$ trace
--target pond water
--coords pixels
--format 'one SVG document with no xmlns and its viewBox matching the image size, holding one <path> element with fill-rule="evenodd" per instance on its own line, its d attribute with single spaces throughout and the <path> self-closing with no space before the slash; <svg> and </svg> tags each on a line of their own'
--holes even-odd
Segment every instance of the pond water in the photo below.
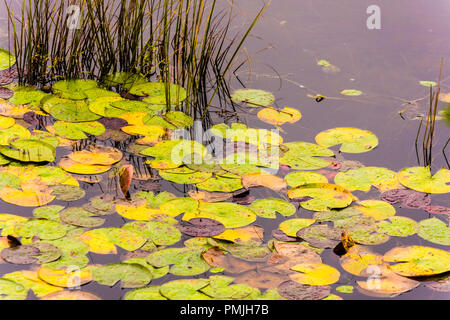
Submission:
<svg viewBox="0 0 450 320">
<path fill-rule="evenodd" d="M 356 160 L 367 166 L 385 167 L 395 171 L 419 165 L 414 144 L 420 121 L 401 118 L 399 112 L 407 107 L 404 102 L 425 98 L 429 90 L 418 82 L 426 80 L 437 81 L 441 57 L 445 58 L 441 88 L 442 92 L 450 92 L 450 19 L 450 2 L 446 0 L 425 1 L 420 0 L 373 1 L 291 0 L 273 1 L 253 30 L 245 46 L 250 62 L 236 71 L 230 86 L 234 90 L 244 87 L 267 90 L 276 96 L 275 107 L 289 106 L 301 111 L 302 119 L 295 123 L 282 125 L 284 142 L 302 141 L 314 142 L 318 132 L 337 127 L 353 127 L 371 131 L 379 138 L 379 146 L 369 152 L 354 154 L 343 154 L 346 160 Z M 353 293 L 338 293 L 333 289 L 342 285 L 356 286 L 355 280 L 365 279 L 346 272 L 340 265 L 338 256 L 329 248 L 321 255 L 323 263 L 335 267 L 341 274 L 339 281 L 331 285 L 333 293 L 345 299 L 377 299 L 360 293 L 355 289 Z M 449 126 L 442 121 L 437 121 L 432 172 L 447 166 L 442 150 L 450 135 Z M 406 237 L 393 237 L 387 242 L 370 248 L 382 255 L 393 247 L 404 245 L 420 245 L 449 250 L 448 246 L 428 242 L 417 235 Z M 423 282 L 416 288 L 391 299 L 450 299 L 450 293 L 430 290 Z M 92 282 L 81 287 L 106 299 L 121 299 L 128 290 L 120 289 L 120 283 L 111 288 Z M 256 0 L 247 0 L 237 3 L 236 31 L 240 28 L 240 21 L 249 21 L 255 14 L 255 9 L 264 3 Z M 82 206 L 89 197 L 104 193 L 115 192 L 116 185 L 105 191 L 105 184 L 81 183 L 88 195 L 85 199 L 72 202 L 55 201 L 51 204 Z M 254 109 L 242 108 L 232 120 L 246 123 L 249 127 L 271 129 L 275 128 L 259 120 Z M 431 215 L 420 209 L 402 208 L 395 203 L 396 215 L 408 217 L 418 221 L 433 217 L 448 223 L 448 215 Z M 366 24 L 368 6 L 378 4 L 381 10 L 381 29 L 369 30 Z M 255 223 L 265 229 L 265 243 L 272 238 L 271 233 L 286 217 L 273 220 L 258 218 Z M 17 207 L 1 201 L 0 212 L 32 217 L 32 208 Z M 118 255 L 103 255 L 88 253 L 92 264 L 104 264 L 118 262 Z M 161 180 L 161 191 L 169 191 L 178 196 L 187 196 L 185 187 Z M 256 198 L 281 197 L 278 193 L 265 188 L 254 188 L 249 193 Z M 0 13 L 0 47 L 7 48 L 5 12 Z M 432 204 L 450 207 L 450 198 L 447 194 L 431 194 Z M 107 216 L 104 227 L 122 226 L 125 220 L 119 215 Z M 356 191 L 352 193 L 361 199 L 379 199 L 379 192 L 373 189 L 369 192 Z M 340 68 L 338 72 L 324 72 L 316 62 L 323 59 Z M 184 277 L 168 276 L 152 280 L 151 285 L 157 285 Z M 311 218 L 314 213 L 301 208 L 291 218 Z M 355 97 L 340 95 L 343 89 L 356 89 L 362 91 L 362 95 Z M 10 264 L 0 264 L 0 274 L 21 270 Z M 425 99 L 418 102 L 420 112 L 426 114 L 429 102 Z M 141 190 L 143 183 L 134 180 L 130 193 Z M 319 103 L 310 96 L 322 95 L 326 98 Z M 213 123 L 221 123 L 224 119 L 214 114 Z M 58 158 L 71 152 L 65 149 L 59 152 Z M 181 243 L 191 237 L 183 235 Z M 119 248 L 119 255 L 126 252 Z M 115 143 L 116 148 L 125 146 Z M 239 58 L 246 59 L 243 53 Z M 29 299 L 37 298 L 30 294 Z"/>
</svg>

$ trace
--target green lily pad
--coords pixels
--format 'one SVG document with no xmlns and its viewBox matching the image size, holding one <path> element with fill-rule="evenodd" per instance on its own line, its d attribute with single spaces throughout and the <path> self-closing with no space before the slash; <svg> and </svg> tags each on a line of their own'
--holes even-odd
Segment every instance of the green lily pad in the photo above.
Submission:
<svg viewBox="0 0 450 320">
<path fill-rule="evenodd" d="M 253 89 L 241 89 L 235 91 L 231 96 L 232 100 L 237 103 L 246 103 L 250 106 L 255 107 L 259 107 L 261 106 L 266 107 L 271 105 L 275 102 L 275 98 L 273 94 L 269 92 L 263 90 Z"/>
<path fill-rule="evenodd" d="M 30 219 L 28 220 L 16 225 L 15 231 L 18 235 L 22 237 L 29 238 L 36 236 L 43 240 L 52 240 L 61 238 L 65 236 L 67 232 L 67 227 L 58 222 L 49 220 L 41 219 Z"/>
<path fill-rule="evenodd" d="M 297 209 L 294 205 L 286 201 L 280 199 L 272 198 L 267 198 L 265 199 L 259 199 L 254 201 L 249 207 L 255 212 L 257 216 L 264 217 L 262 218 L 276 219 L 277 215 L 276 214 L 278 211 L 282 216 L 287 217 L 292 215 L 296 213 Z"/>
<path fill-rule="evenodd" d="M 170 300 L 211 300 L 212 298 L 205 294 L 197 291 L 205 287 L 209 284 L 209 279 L 182 279 L 168 282 L 160 286 L 160 293 L 165 297 Z"/>
<path fill-rule="evenodd" d="M 427 87 L 431 87 L 430 86 L 432 87 L 437 85 L 437 83 L 433 81 L 419 81 L 420 85 Z"/>
<path fill-rule="evenodd" d="M 356 169 L 352 169 L 345 172 L 340 172 L 335 176 L 334 180 L 335 184 L 340 185 L 350 191 L 357 190 L 368 192 L 372 186 L 374 186 L 382 191 L 385 191 L 390 189 L 394 189 L 399 186 L 398 181 L 396 176 L 396 172 L 385 168 L 377 167 L 361 167 Z"/>
<path fill-rule="evenodd" d="M 405 217 L 389 217 L 390 222 L 386 221 L 380 221 L 378 224 L 377 232 L 386 234 L 391 236 L 406 237 L 414 234 L 418 231 L 418 226 L 417 222 L 412 219 Z"/>
<path fill-rule="evenodd" d="M 202 190 L 213 192 L 231 192 L 239 190 L 243 188 L 241 181 L 241 179 L 237 179 L 220 177 L 213 177 L 201 182 L 196 184 L 196 187 Z"/>
<path fill-rule="evenodd" d="M 0 71 L 8 69 L 16 63 L 16 58 L 8 51 L 4 49 L 0 48 Z"/>
<path fill-rule="evenodd" d="M 142 266 L 138 264 L 120 263 L 114 263 L 95 268 L 92 273 L 93 279 L 100 284 L 110 286 L 110 287 L 114 286 L 117 282 L 121 281 L 122 288 L 137 288 L 142 287 L 146 285 L 152 280 L 152 276 L 149 270 Z"/>
<path fill-rule="evenodd" d="M 341 93 L 342 95 L 353 96 L 360 96 L 362 93 L 363 92 L 355 89 L 344 89 L 346 90 L 342 90 Z"/>
<path fill-rule="evenodd" d="M 159 82 L 149 82 L 143 83 L 134 84 L 131 88 L 129 92 L 132 94 L 139 96 L 148 96 L 142 100 L 148 103 L 157 105 L 166 104 L 167 100 L 166 93 L 166 84 Z M 170 96 L 169 104 L 178 104 L 186 99 L 187 93 L 185 89 L 179 86 L 174 84 L 170 84 L 168 89 Z"/>
<path fill-rule="evenodd" d="M 340 152 L 353 153 L 361 153 L 369 151 L 375 148 L 378 144 L 378 138 L 371 132 L 366 130 L 362 130 L 357 128 L 334 128 L 322 132 L 317 135 L 315 139 L 318 144 L 325 147 L 329 147 L 337 145 L 341 145 Z"/>
<path fill-rule="evenodd" d="M 420 237 L 431 242 L 443 245 L 450 245 L 450 228 L 442 221 L 436 218 L 429 218 L 431 219 L 426 219 L 419 222 L 419 228 L 417 232 Z"/>
<path fill-rule="evenodd" d="M 409 188 L 420 192 L 431 193 L 446 193 L 450 192 L 450 170 L 444 168 L 440 169 L 437 173 L 431 176 L 430 167 L 412 167 L 410 168 L 406 168 L 402 170 L 398 173 L 398 179 L 401 184 Z"/>
<path fill-rule="evenodd" d="M 4 145 L 5 146 L 9 145 L 10 141 L 14 139 L 18 139 L 20 138 L 24 139 L 28 139 L 32 136 L 29 130 L 18 124 L 16 124 L 6 129 L 0 131 L 0 145 Z"/>
<path fill-rule="evenodd" d="M 92 101 L 98 98 L 105 97 L 118 97 L 120 96 L 118 93 L 104 89 L 100 88 L 91 88 L 93 89 L 88 89 L 83 91 L 89 101 Z"/>
<path fill-rule="evenodd" d="M 64 206 L 56 205 L 48 205 L 50 206 L 45 206 L 39 207 L 33 210 L 33 216 L 37 218 L 39 218 L 56 221 L 56 222 L 60 222 L 59 213 L 61 211 L 65 208 Z"/>
<path fill-rule="evenodd" d="M 285 146 L 290 149 L 279 159 L 280 163 L 288 165 L 293 169 L 298 170 L 313 170 L 320 169 L 329 166 L 331 161 L 327 161 L 316 157 L 329 157 L 334 156 L 334 153 L 330 150 L 328 148 L 311 143 L 303 142 L 292 142 L 290 143 L 285 143 Z"/>
<path fill-rule="evenodd" d="M 104 133 L 106 129 L 105 129 L 104 125 L 99 122 L 95 121 L 81 122 L 75 123 L 62 121 L 58 121 L 54 123 L 55 133 L 60 136 L 69 139 L 73 140 L 88 139 L 88 134 L 98 136 Z"/>
<path fill-rule="evenodd" d="M 435 275 L 450 271 L 450 253 L 446 252 L 446 251 L 434 248 L 422 246 L 407 246 L 405 247 L 397 247 L 390 250 L 383 256 L 383 260 L 387 262 L 397 262 L 396 264 L 390 265 L 390 269 L 401 276 L 410 277 Z"/>
<path fill-rule="evenodd" d="M 39 104 L 41 100 L 48 96 L 50 96 L 49 94 L 39 90 L 35 90 L 35 88 L 31 87 L 19 87 L 15 89 L 14 90 L 14 95 L 10 98 L 8 99 L 8 103 L 19 106 L 22 105 L 28 105 L 28 104 L 32 105 Z"/>
<path fill-rule="evenodd" d="M 0 153 L 9 158 L 24 162 L 51 162 L 55 160 L 55 148 L 51 145 L 45 142 L 39 140 L 31 139 L 21 139 L 10 142 L 10 147 L 4 146 L 0 146 Z"/>
<path fill-rule="evenodd" d="M 68 208 L 60 212 L 59 215 L 61 221 L 67 224 L 88 228 L 98 227 L 104 224 L 104 219 L 98 218 L 93 214 L 79 207 L 71 207 L 73 208 Z"/>
<path fill-rule="evenodd" d="M 154 244 L 162 246 L 165 245 L 171 245 L 176 243 L 181 240 L 181 232 L 174 226 L 170 224 L 162 222 L 156 221 L 151 221 L 145 222 L 139 221 L 135 221 L 126 224 L 122 227 L 125 229 L 128 229 L 141 234 L 145 237 L 151 239 Z"/>
<path fill-rule="evenodd" d="M 20 284 L 13 281 L 1 278 L 0 279 L 0 290 L 1 294 L 0 296 L 0 300 L 26 300 L 28 292 L 29 291 L 25 287 Z"/>
<path fill-rule="evenodd" d="M 176 275 L 189 276 L 198 275 L 204 273 L 209 270 L 210 266 L 204 261 L 201 255 L 204 249 L 201 247 L 187 247 L 183 248 L 170 248 L 154 252 L 147 256 L 147 262 L 152 265 L 159 268 L 171 265 L 169 273 Z"/>
<path fill-rule="evenodd" d="M 75 201 L 81 199 L 85 196 L 85 191 L 82 189 L 76 186 L 65 185 L 61 185 L 59 186 L 53 186 L 51 187 L 52 191 L 52 195 L 56 196 L 57 201 L 58 200 L 65 201 Z"/>
<path fill-rule="evenodd" d="M 284 179 L 288 185 L 294 188 L 300 186 L 307 184 L 314 183 L 328 183 L 328 179 L 324 176 L 321 174 L 316 172 L 312 172 L 296 171 L 297 172 L 292 172 L 288 174 L 284 177 Z"/>
<path fill-rule="evenodd" d="M 76 100 L 82 100 L 88 98 L 84 91 L 90 89 L 95 88 L 98 86 L 97 82 L 92 80 L 78 79 L 74 79 L 72 80 L 62 80 L 57 82 L 53 85 L 52 89 L 55 93 L 60 95 L 62 98 Z"/>
<path fill-rule="evenodd" d="M 322 211 L 334 208 L 344 208 L 351 204 L 353 200 L 353 195 L 343 187 L 331 184 L 323 183 L 314 183 L 305 185 L 289 190 L 288 195 L 291 199 L 295 198 L 310 197 L 313 199 L 299 203 L 305 209 L 316 211 Z"/>
<path fill-rule="evenodd" d="M 124 300 L 167 300 L 167 298 L 166 298 L 160 294 L 160 287 L 158 286 L 150 286 L 152 287 L 148 287 L 135 289 L 126 293 L 124 297 Z"/>
<path fill-rule="evenodd" d="M 309 226 L 315 222 L 315 220 L 313 219 L 298 218 L 294 219 L 291 219 L 284 221 L 279 225 L 279 229 L 285 233 L 287 235 L 291 237 L 296 237 L 298 231 Z"/>
<path fill-rule="evenodd" d="M 171 111 L 167 113 L 166 112 L 165 116 L 168 120 L 171 123 L 181 128 L 190 128 L 193 124 L 194 122 L 192 118 L 184 113 L 179 111 Z"/>
<path fill-rule="evenodd" d="M 186 212 L 183 217 L 183 219 L 188 221 L 194 218 L 207 218 L 219 221 L 227 228 L 237 228 L 246 226 L 250 224 L 256 220 L 256 215 L 251 209 L 241 205 L 233 203 L 220 202 L 216 203 L 211 203 L 201 202 L 198 208 L 198 211 Z"/>
<path fill-rule="evenodd" d="M 69 122 L 87 122 L 96 120 L 102 117 L 101 116 L 90 111 L 88 105 L 85 101 L 81 100 L 76 101 L 62 98 L 54 97 L 54 96 L 46 100 L 43 104 L 43 109 L 50 114 L 55 118 L 62 121 Z"/>
<path fill-rule="evenodd" d="M 296 236 L 306 241 L 311 245 L 318 248 L 334 248 L 340 242 L 341 238 L 341 230 L 324 225 L 315 225 L 300 229 L 296 234 Z"/>
</svg>

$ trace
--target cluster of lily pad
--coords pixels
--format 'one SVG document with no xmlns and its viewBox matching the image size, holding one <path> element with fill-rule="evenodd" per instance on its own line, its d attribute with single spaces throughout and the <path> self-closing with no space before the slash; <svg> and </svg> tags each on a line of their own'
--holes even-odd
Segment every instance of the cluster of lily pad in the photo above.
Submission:
<svg viewBox="0 0 450 320">
<path fill-rule="evenodd" d="M 173 131 L 192 127 L 194 119 L 178 111 L 165 112 L 166 104 L 176 105 L 187 97 L 184 89 L 175 85 L 169 86 L 119 72 L 107 78 L 108 87 L 100 87 L 96 81 L 81 79 L 56 82 L 50 92 L 8 84 L 13 96 L 0 100 L 0 199 L 15 206 L 34 208 L 32 218 L 10 213 L 0 214 L 0 245 L 2 262 L 18 265 L 20 270 L 2 275 L 0 281 L 1 299 L 26 299 L 30 291 L 39 299 L 101 299 L 95 294 L 85 290 L 68 290 L 92 282 L 111 287 L 120 282 L 126 300 L 203 299 L 343 299 L 338 294 L 352 293 L 355 287 L 364 294 L 391 297 L 412 290 L 421 284 L 417 277 L 433 290 L 449 291 L 450 252 L 432 246 L 450 246 L 449 208 L 432 205 L 430 195 L 450 193 L 450 171 L 444 168 L 432 175 L 429 167 L 409 167 L 398 172 L 345 159 L 340 155 L 368 152 L 378 146 L 379 140 L 373 132 L 357 128 L 334 128 L 318 133 L 314 142 L 285 142 L 279 134 L 263 129 L 256 129 L 261 140 L 250 139 L 247 125 L 238 123 L 214 125 L 210 130 L 216 139 L 231 139 L 232 145 L 245 146 L 227 153 L 224 159 L 217 159 L 201 142 L 173 137 Z M 293 108 L 276 109 L 272 106 L 276 98 L 265 90 L 243 89 L 233 93 L 233 100 L 250 108 L 260 108 L 258 118 L 275 126 L 300 121 L 301 113 Z M 191 188 L 182 198 L 164 190 L 127 192 L 133 181 L 148 181 L 157 175 L 163 180 Z M 75 206 L 71 202 L 86 198 L 84 187 L 104 180 L 117 182 L 122 191 L 90 196 L 83 206 Z M 338 269 L 322 262 L 325 250 L 334 250 L 338 255 L 341 268 L 349 274 L 369 279 L 376 270 L 378 282 L 346 280 Z M 420 237 L 426 245 L 397 246 L 380 255 L 371 250 L 371 246 L 414 235 Z M 419 221 L 398 215 L 394 203 L 417 210 L 424 217 Z M 151 175 L 133 173 L 130 156 L 141 158 L 151 170 Z M 116 255 L 116 263 L 101 265 L 92 263 L 89 254 Z M 248 194 L 254 188 L 264 188 L 279 196 L 253 200 Z M 269 235 L 257 222 L 282 221 Z M 123 218 L 123 226 L 105 227 L 105 222 L 113 215 Z M 365 194 L 373 188 L 379 191 L 379 198 L 360 199 L 354 194 Z M 270 170 L 278 160 L 282 169 L 276 175 Z M 277 159 L 263 155 L 276 149 Z M 163 282 L 167 275 L 181 278 Z M 155 278 L 161 285 L 150 285 Z M 339 145 L 339 152 L 330 149 Z M 437 216 L 428 218 L 426 212 Z"/>
</svg>

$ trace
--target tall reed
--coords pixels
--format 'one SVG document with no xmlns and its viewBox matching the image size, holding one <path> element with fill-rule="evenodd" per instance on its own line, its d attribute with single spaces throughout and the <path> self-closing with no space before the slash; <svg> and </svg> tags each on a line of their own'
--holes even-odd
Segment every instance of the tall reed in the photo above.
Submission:
<svg viewBox="0 0 450 320">
<path fill-rule="evenodd" d="M 250 23 L 248 29 L 241 33 L 231 34 L 233 16 L 234 0 L 231 1 L 226 9 L 218 9 L 217 0 L 73 0 L 69 1 L 47 0 L 23 0 L 20 16 L 13 12 L 5 2 L 12 34 L 10 36 L 16 57 L 20 83 L 34 85 L 41 87 L 50 86 L 59 79 L 88 78 L 102 82 L 110 74 L 116 72 L 129 72 L 141 75 L 151 81 L 163 81 L 166 85 L 166 94 L 170 95 L 169 86 L 171 82 L 177 84 L 187 89 L 188 99 L 176 108 L 197 117 L 203 114 L 215 97 L 229 97 L 228 87 L 225 78 L 250 32 L 271 1 L 261 9 Z M 76 17 L 68 15 L 68 9 L 74 5 L 79 8 L 80 20 L 76 28 L 69 28 L 68 22 Z M 173 108 L 168 102 L 167 108 Z"/>
</svg>

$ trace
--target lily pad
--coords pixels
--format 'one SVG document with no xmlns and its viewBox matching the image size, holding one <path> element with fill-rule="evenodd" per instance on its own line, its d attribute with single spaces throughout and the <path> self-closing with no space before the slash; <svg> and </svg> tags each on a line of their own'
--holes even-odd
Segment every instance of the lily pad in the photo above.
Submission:
<svg viewBox="0 0 450 320">
<path fill-rule="evenodd" d="M 313 199 L 299 203 L 303 208 L 315 211 L 322 211 L 333 208 L 344 208 L 351 204 L 354 198 L 350 192 L 340 186 L 324 183 L 314 183 L 305 185 L 289 190 L 288 195 L 291 199 L 303 197 L 310 197 Z"/>
<path fill-rule="evenodd" d="M 257 115 L 259 119 L 266 123 L 268 123 L 276 126 L 280 126 L 286 123 L 294 123 L 300 120 L 302 116 L 300 112 L 297 109 L 286 107 L 281 110 L 278 110 L 274 108 L 270 107 L 271 108 L 266 108 L 259 111 Z"/>
<path fill-rule="evenodd" d="M 418 225 L 419 227 L 417 232 L 420 237 L 431 242 L 436 243 L 441 245 L 445 245 L 450 246 L 450 228 L 442 221 L 436 218 L 431 218 L 420 221 Z"/>
<path fill-rule="evenodd" d="M 368 192 L 372 185 L 383 192 L 392 189 L 397 189 L 401 186 L 398 181 L 395 172 L 385 168 L 375 167 L 362 167 L 360 168 L 354 169 L 339 173 L 335 176 L 334 181 L 337 184 L 342 186 L 350 191 L 357 190 Z"/>
<path fill-rule="evenodd" d="M 334 156 L 334 153 L 326 147 L 317 145 L 312 143 L 302 142 L 292 142 L 283 144 L 290 149 L 279 159 L 280 163 L 285 164 L 296 170 L 314 170 L 324 168 L 331 164 L 329 161 L 318 158 L 319 157 L 329 157 Z"/>
<path fill-rule="evenodd" d="M 0 48 L 0 71 L 8 69 L 13 66 L 16 62 L 16 60 L 14 56 L 9 51 Z"/>
<path fill-rule="evenodd" d="M 300 229 L 297 233 L 297 237 L 298 237 L 306 241 L 311 245 L 318 248 L 334 248 L 340 242 L 341 238 L 341 230 L 330 227 L 326 225 L 312 225 L 314 226 L 309 226 L 305 228 Z"/>
<path fill-rule="evenodd" d="M 95 215 L 79 207 L 73 207 L 64 210 L 59 213 L 59 216 L 62 222 L 68 224 L 82 227 L 89 228 L 97 227 L 103 225 L 105 221 L 101 218 L 93 217 Z"/>
<path fill-rule="evenodd" d="M 383 257 L 384 261 L 389 262 L 398 262 L 398 263 L 390 266 L 390 269 L 402 276 L 408 277 L 423 276 L 429 276 L 439 274 L 450 271 L 450 253 L 436 248 L 421 246 L 407 246 L 405 247 L 396 247 L 387 252 Z"/>
<path fill-rule="evenodd" d="M 406 168 L 402 170 L 398 173 L 398 179 L 400 183 L 409 188 L 420 192 L 431 193 L 446 193 L 450 192 L 450 170 L 444 168 L 440 169 L 437 173 L 431 176 L 430 167 L 412 167 L 410 168 Z"/>
<path fill-rule="evenodd" d="M 386 234 L 392 236 L 404 237 L 412 235 L 416 233 L 418 229 L 418 223 L 412 219 L 406 217 L 402 217 L 389 217 L 390 222 L 386 221 L 380 221 L 378 224 L 377 232 Z"/>
<path fill-rule="evenodd" d="M 296 213 L 297 209 L 294 205 L 286 201 L 280 199 L 272 198 L 268 198 L 264 199 L 259 199 L 254 201 L 249 207 L 259 216 L 264 218 L 275 219 L 277 218 L 276 212 L 280 213 L 283 217 L 288 217 Z"/>
<path fill-rule="evenodd" d="M 266 107 L 271 105 L 275 102 L 275 98 L 273 94 L 269 92 L 263 90 L 255 89 L 242 89 L 234 91 L 231 97 L 232 100 L 237 103 L 245 103 L 252 107 L 262 107 L 260 106 Z"/>
<path fill-rule="evenodd" d="M 345 127 L 343 128 L 336 128 L 327 130 L 320 133 L 316 136 L 316 140 L 317 144 L 325 147 L 329 147 L 337 145 L 341 145 L 340 152 L 353 153 L 361 153 L 369 151 L 375 148 L 378 144 L 378 138 L 371 132 L 366 130 L 362 130 L 357 128 L 349 128 Z"/>
<path fill-rule="evenodd" d="M 137 288 L 142 287 L 146 285 L 152 280 L 152 276 L 149 270 L 142 266 L 138 264 L 122 263 L 114 263 L 112 264 L 105 265 L 95 268 L 92 273 L 93 280 L 103 285 L 110 286 L 110 287 L 114 286 L 117 282 L 121 281 L 121 288 Z"/>
<path fill-rule="evenodd" d="M 314 183 L 328 183 L 328 179 L 326 177 L 319 173 L 315 172 L 295 171 L 288 174 L 284 177 L 284 179 L 290 187 L 294 187 L 293 188 L 307 184 Z"/>
<path fill-rule="evenodd" d="M 188 235 L 196 237 L 210 237 L 218 235 L 222 233 L 225 229 L 224 225 L 220 222 L 216 220 L 205 218 L 195 218 L 188 221 L 181 221 L 178 227 L 182 232 Z"/>
<path fill-rule="evenodd" d="M 95 121 L 85 122 L 81 122 L 75 123 L 62 121 L 58 121 L 54 123 L 55 133 L 60 136 L 69 139 L 74 140 L 87 139 L 89 135 L 97 136 L 101 135 L 105 132 L 105 128 L 102 123 Z"/>
<path fill-rule="evenodd" d="M 278 286 L 277 291 L 284 297 L 290 300 L 320 300 L 326 297 L 330 294 L 331 287 L 327 286 L 314 286 L 302 284 L 296 282 L 291 280 L 282 283 Z"/>
<path fill-rule="evenodd" d="M 290 278 L 296 282 L 303 284 L 315 286 L 320 286 L 332 284 L 338 281 L 340 277 L 339 271 L 332 267 L 325 264 L 315 263 L 303 263 L 292 267 L 291 269 L 298 272 L 289 275 Z"/>
<path fill-rule="evenodd" d="M 94 88 L 98 86 L 96 81 L 91 80 L 79 79 L 74 79 L 72 80 L 62 80 L 57 82 L 53 85 L 52 90 L 63 98 L 75 100 L 82 100 L 87 98 L 87 96 L 83 91 Z"/>
<path fill-rule="evenodd" d="M 279 226 L 279 229 L 285 233 L 287 235 L 292 237 L 296 237 L 298 231 L 309 226 L 315 222 L 315 220 L 313 219 L 298 218 L 294 219 L 291 219 L 283 221 Z"/>
</svg>

